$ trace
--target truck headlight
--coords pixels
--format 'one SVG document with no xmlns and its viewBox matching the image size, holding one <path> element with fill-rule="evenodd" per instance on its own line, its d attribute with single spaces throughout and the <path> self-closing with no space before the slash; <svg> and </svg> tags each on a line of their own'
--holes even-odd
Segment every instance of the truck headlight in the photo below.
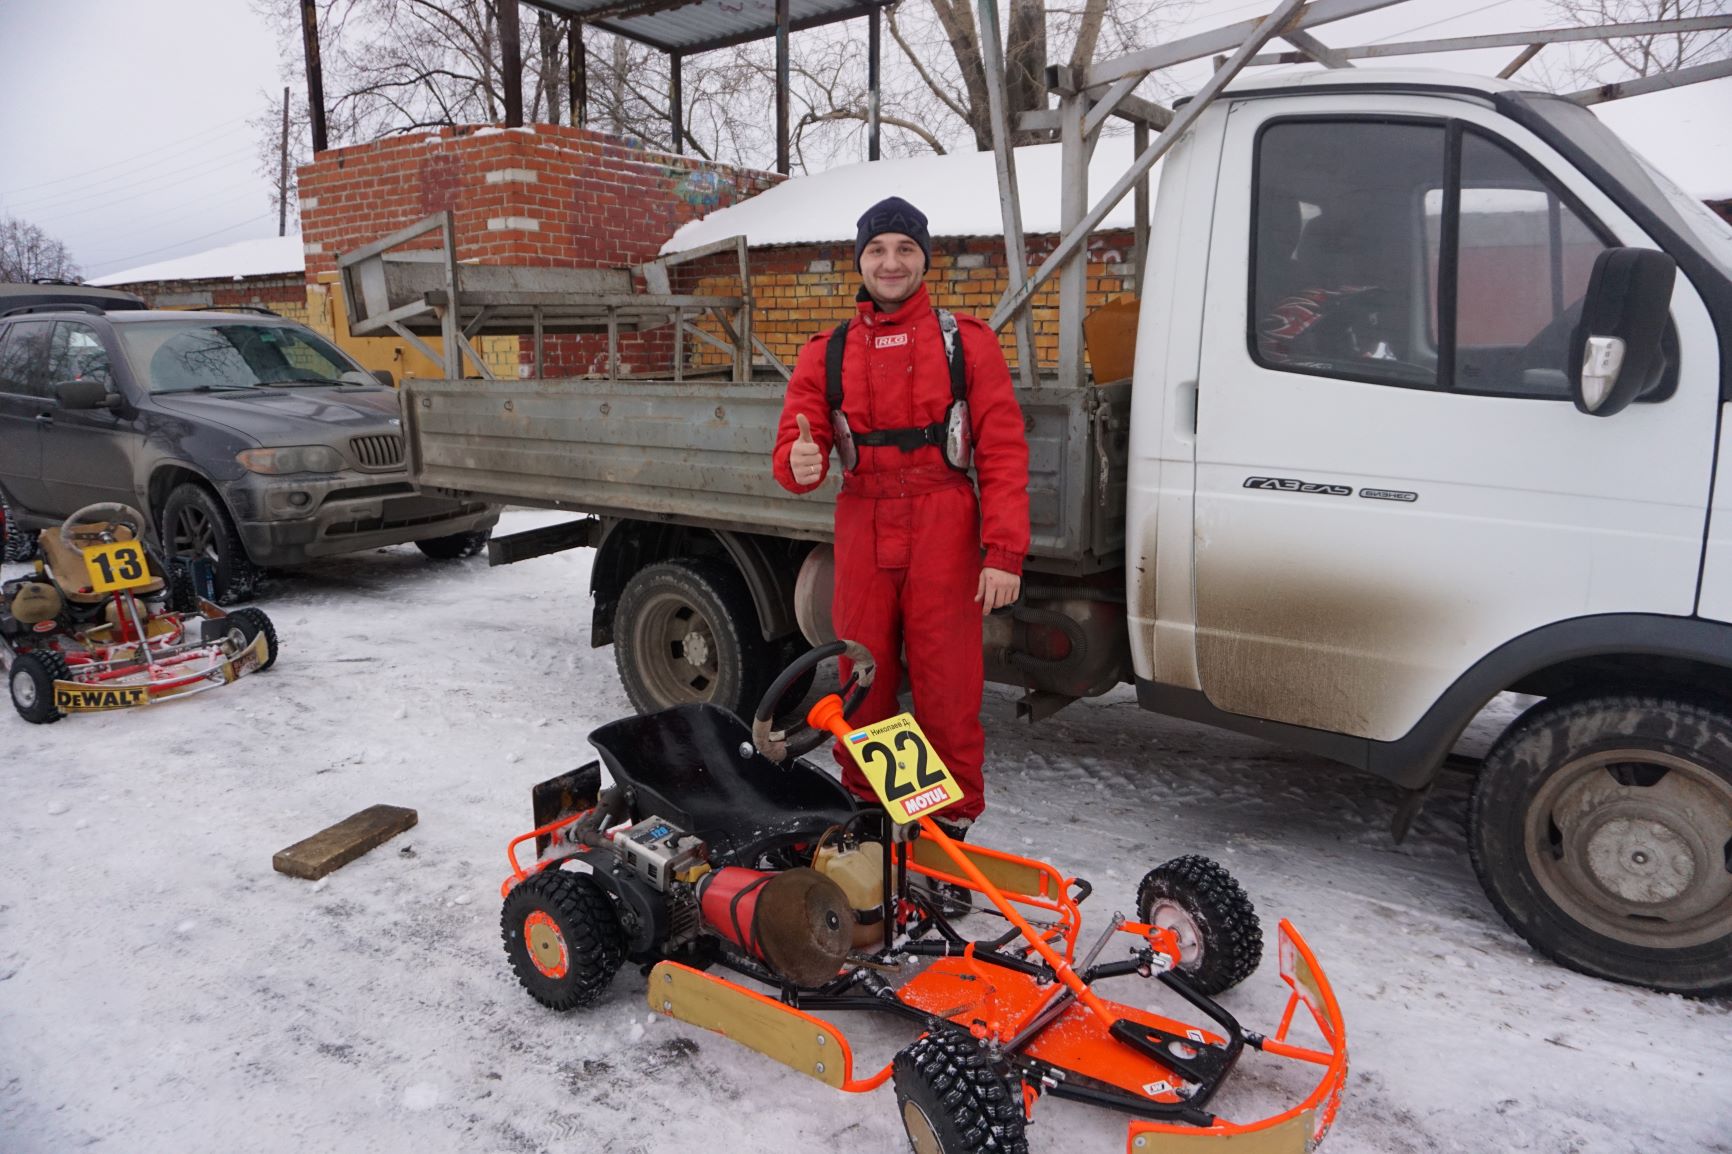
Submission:
<svg viewBox="0 0 1732 1154">
<path fill-rule="evenodd" d="M 340 453 L 328 445 L 300 446 L 248 449 L 237 454 L 236 460 L 249 471 L 262 474 L 329 473 L 341 471 L 345 465 Z"/>
</svg>

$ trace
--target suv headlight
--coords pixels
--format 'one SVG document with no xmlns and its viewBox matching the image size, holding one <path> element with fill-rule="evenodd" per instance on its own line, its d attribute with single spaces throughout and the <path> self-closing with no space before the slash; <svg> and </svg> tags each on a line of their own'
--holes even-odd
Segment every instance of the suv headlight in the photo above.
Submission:
<svg viewBox="0 0 1732 1154">
<path fill-rule="evenodd" d="M 301 446 L 248 449 L 237 454 L 236 459 L 242 466 L 252 472 L 263 474 L 328 473 L 341 471 L 345 465 L 340 453 L 327 445 Z"/>
</svg>

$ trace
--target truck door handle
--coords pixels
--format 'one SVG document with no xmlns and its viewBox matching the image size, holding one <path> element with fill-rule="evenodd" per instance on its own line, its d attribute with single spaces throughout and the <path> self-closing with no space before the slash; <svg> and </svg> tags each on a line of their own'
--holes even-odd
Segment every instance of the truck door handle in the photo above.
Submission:
<svg viewBox="0 0 1732 1154">
<path fill-rule="evenodd" d="M 34 419 L 38 424 L 45 425 L 52 425 L 54 422 L 54 414 L 51 412 L 41 412 L 36 415 Z"/>
</svg>

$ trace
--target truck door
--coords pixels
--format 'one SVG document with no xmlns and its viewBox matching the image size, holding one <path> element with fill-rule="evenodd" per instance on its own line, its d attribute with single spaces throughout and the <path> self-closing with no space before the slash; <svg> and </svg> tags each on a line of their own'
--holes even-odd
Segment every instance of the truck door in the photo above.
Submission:
<svg viewBox="0 0 1732 1154">
<path fill-rule="evenodd" d="M 1627 217 L 1543 143 L 1479 102 L 1434 95 L 1313 93 L 1238 102 L 1228 119 L 1214 214 L 1199 382 L 1193 541 L 1199 679 L 1209 700 L 1225 711 L 1380 740 L 1400 738 L 1463 671 L 1498 645 L 1555 620 L 1606 612 L 1690 614 L 1695 597 L 1714 444 L 1716 386 L 1710 319 L 1685 277 L 1673 293 L 1672 330 L 1692 356 L 1678 358 L 1658 389 L 1613 419 L 1581 414 L 1569 400 L 1564 353 L 1596 255 L 1609 244 L 1654 247 Z"/>
<path fill-rule="evenodd" d="M 15 505 L 34 512 L 42 511 L 41 451 L 40 422 L 54 408 L 46 387 L 47 366 L 54 325 L 52 321 L 14 321 L 0 336 L 0 485 Z"/>
<path fill-rule="evenodd" d="M 133 481 L 133 455 L 138 436 L 132 421 L 109 409 L 69 410 L 55 406 L 42 426 L 42 470 L 46 504 L 42 511 L 63 517 L 86 505 L 106 501 L 135 505 L 138 501 Z M 102 336 L 93 326 L 80 322 L 57 322 L 51 351 L 48 375 L 51 387 L 65 380 L 90 379 L 100 380 L 113 393 L 116 389 Z"/>
</svg>

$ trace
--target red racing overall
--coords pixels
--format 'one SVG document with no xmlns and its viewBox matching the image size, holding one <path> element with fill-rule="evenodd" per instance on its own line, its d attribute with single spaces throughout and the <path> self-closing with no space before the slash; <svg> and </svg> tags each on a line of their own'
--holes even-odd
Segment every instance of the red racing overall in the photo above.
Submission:
<svg viewBox="0 0 1732 1154">
<path fill-rule="evenodd" d="M 860 727 L 896 715 L 905 654 L 915 717 L 966 794 L 945 816 L 975 818 L 984 807 L 982 706 L 982 610 L 975 600 L 982 565 L 1019 575 L 1029 542 L 1027 445 L 1007 366 L 994 333 L 976 318 L 957 315 L 965 360 L 979 497 L 969 477 L 945 463 L 942 447 L 927 445 L 908 453 L 895 446 L 859 446 L 857 468 L 846 474 L 836 503 L 833 619 L 837 636 L 861 642 L 879 665 L 874 685 L 850 722 Z M 869 299 L 860 301 L 858 318 L 848 327 L 843 365 L 843 410 L 854 434 L 943 422 L 953 395 L 942 335 L 924 284 L 892 312 L 879 312 Z M 789 450 L 799 434 L 796 415 L 804 413 L 828 474 L 833 437 L 826 399 L 826 334 L 805 345 L 789 382 L 773 457 L 774 474 L 784 489 L 804 494 L 823 482 L 800 486 L 789 468 Z M 850 756 L 836 748 L 845 786 L 865 799 L 874 795 Z"/>
</svg>

